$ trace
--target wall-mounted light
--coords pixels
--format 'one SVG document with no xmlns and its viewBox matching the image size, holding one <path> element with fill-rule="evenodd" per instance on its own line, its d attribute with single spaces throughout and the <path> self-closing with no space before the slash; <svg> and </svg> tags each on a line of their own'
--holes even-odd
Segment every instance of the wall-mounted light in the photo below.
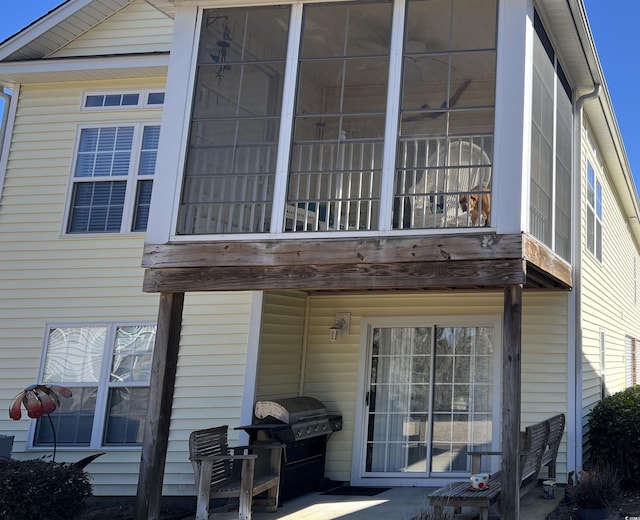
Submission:
<svg viewBox="0 0 640 520">
<path fill-rule="evenodd" d="M 329 338 L 331 343 L 337 343 L 339 336 L 348 335 L 350 331 L 350 325 L 351 313 L 336 313 L 336 317 L 334 322 L 330 328 L 330 336 Z"/>
</svg>

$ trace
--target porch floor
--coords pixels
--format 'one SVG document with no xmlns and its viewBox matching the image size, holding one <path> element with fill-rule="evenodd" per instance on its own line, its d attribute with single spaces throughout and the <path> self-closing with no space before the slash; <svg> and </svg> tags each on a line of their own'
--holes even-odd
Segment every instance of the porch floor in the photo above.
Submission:
<svg viewBox="0 0 640 520">
<path fill-rule="evenodd" d="M 423 511 L 430 511 L 427 496 L 434 488 L 403 488 L 390 489 L 374 496 L 346 496 L 324 495 L 320 493 L 312 493 L 287 501 L 274 513 L 265 513 L 264 508 L 254 507 L 252 520 L 370 520 L 374 518 L 388 520 L 410 520 Z M 564 488 L 555 489 L 555 499 L 544 499 L 540 484 L 520 500 L 520 520 L 543 520 L 553 510 L 564 495 Z M 215 511 L 210 520 L 229 520 L 238 518 L 237 513 L 219 513 Z M 459 518 L 470 519 L 478 516 L 475 508 L 463 508 L 462 514 Z M 498 510 L 492 510 L 489 517 L 499 519 Z M 194 516 L 185 520 L 194 520 Z"/>
</svg>

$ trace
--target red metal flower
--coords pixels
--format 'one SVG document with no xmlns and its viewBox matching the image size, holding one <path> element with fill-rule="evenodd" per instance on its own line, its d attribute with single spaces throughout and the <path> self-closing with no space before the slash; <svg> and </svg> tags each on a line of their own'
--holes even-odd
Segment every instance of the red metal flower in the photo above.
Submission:
<svg viewBox="0 0 640 520">
<path fill-rule="evenodd" d="M 30 418 L 38 418 L 45 414 L 49 414 L 56 410 L 59 405 L 59 399 L 58 394 L 64 397 L 71 397 L 72 393 L 68 388 L 57 385 L 30 385 L 17 395 L 10 406 L 9 413 L 10 418 L 14 420 L 18 420 L 22 418 L 21 407 L 23 404 Z"/>
</svg>

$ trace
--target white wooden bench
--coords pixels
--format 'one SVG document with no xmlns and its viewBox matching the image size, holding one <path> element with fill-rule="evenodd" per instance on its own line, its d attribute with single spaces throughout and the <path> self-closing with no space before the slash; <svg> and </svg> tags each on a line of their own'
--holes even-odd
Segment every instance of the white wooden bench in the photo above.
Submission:
<svg viewBox="0 0 640 520">
<path fill-rule="evenodd" d="M 272 443 L 230 448 L 228 444 L 228 425 L 193 431 L 189 440 L 190 459 L 193 466 L 197 496 L 196 520 L 209 520 L 209 503 L 212 498 L 239 498 L 238 520 L 250 520 L 254 497 L 266 492 L 267 496 L 264 501 L 268 512 L 275 512 L 278 506 L 282 445 Z M 256 471 L 256 460 L 259 456 L 251 452 L 258 449 L 268 449 L 270 454 L 268 467 L 264 473 Z"/>
<path fill-rule="evenodd" d="M 549 475 L 555 477 L 556 472 L 555 467 L 559 444 L 564 430 L 565 419 L 564 415 L 560 414 L 544 421 L 529 426 L 521 433 L 520 446 L 520 496 L 526 494 L 537 484 L 539 475 L 542 465 L 547 465 Z M 470 484 L 468 480 L 451 483 L 429 494 L 429 501 L 434 510 L 436 518 L 440 518 L 442 507 L 454 507 L 455 512 L 459 513 L 462 507 L 479 507 L 481 520 L 487 520 L 489 508 L 500 499 L 502 485 L 502 471 L 491 474 L 489 489 L 479 490 L 470 489 Z M 481 466 L 481 457 L 491 455 L 501 455 L 501 452 L 473 451 L 471 455 L 471 473 L 479 473 Z"/>
</svg>

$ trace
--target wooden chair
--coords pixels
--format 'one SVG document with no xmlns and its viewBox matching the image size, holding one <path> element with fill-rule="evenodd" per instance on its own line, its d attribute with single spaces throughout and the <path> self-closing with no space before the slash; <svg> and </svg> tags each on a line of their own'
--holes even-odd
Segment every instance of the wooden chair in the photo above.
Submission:
<svg viewBox="0 0 640 520">
<path fill-rule="evenodd" d="M 254 446 L 241 446 L 233 448 L 228 447 L 228 425 L 193 431 L 190 436 L 189 443 L 190 459 L 193 465 L 197 495 L 196 520 L 209 520 L 209 501 L 214 498 L 239 498 L 239 520 L 250 520 L 254 496 L 267 492 L 266 504 L 268 513 L 276 511 L 278 503 L 282 444 L 258 444 Z M 264 475 L 255 469 L 258 455 L 251 452 L 255 449 L 270 449 L 270 460 Z"/>
</svg>

